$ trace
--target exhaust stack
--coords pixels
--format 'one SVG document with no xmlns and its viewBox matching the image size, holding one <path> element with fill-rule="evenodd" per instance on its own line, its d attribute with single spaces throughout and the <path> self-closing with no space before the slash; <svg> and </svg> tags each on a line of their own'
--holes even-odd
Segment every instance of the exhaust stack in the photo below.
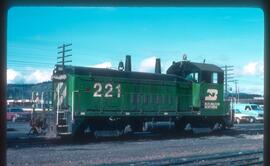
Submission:
<svg viewBox="0 0 270 166">
<path fill-rule="evenodd" d="M 155 70 L 156 75 L 157 74 L 161 74 L 161 63 L 160 58 L 158 58 L 156 59 Z"/>
<path fill-rule="evenodd" d="M 131 72 L 131 56 L 130 55 L 126 55 L 125 69 L 125 71 Z"/>
</svg>

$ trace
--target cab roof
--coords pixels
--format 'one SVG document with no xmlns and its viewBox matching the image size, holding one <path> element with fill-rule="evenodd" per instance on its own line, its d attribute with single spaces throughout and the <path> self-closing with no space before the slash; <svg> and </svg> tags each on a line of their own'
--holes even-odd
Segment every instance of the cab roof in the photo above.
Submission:
<svg viewBox="0 0 270 166">
<path fill-rule="evenodd" d="M 212 72 L 223 73 L 223 70 L 219 67 L 215 65 L 211 64 L 204 63 L 200 63 L 187 61 L 182 61 L 178 62 L 174 62 L 169 68 L 168 67 L 167 74 L 175 74 L 175 73 L 191 71 L 192 72 L 203 72 L 201 71 Z"/>
</svg>

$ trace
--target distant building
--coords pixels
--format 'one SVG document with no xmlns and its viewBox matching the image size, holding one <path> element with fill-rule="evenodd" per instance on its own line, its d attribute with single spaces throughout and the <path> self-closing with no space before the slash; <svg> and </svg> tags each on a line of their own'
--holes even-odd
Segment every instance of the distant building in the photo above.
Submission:
<svg viewBox="0 0 270 166">
<path fill-rule="evenodd" d="M 33 88 L 34 84 L 8 84 L 7 87 L 7 99 L 12 100 L 27 99 L 31 99 L 32 90 L 32 86 Z"/>
<path fill-rule="evenodd" d="M 240 93 L 236 95 L 235 93 L 229 93 L 228 98 L 235 98 L 233 99 L 238 101 L 236 102 L 243 103 L 249 103 L 263 105 L 264 103 L 264 97 L 262 95 L 254 94 Z"/>
<path fill-rule="evenodd" d="M 7 103 L 8 107 L 17 107 L 15 106 L 22 107 L 32 107 L 33 101 L 39 101 L 35 103 L 37 104 L 37 108 L 45 107 L 46 108 L 50 103 L 51 105 L 52 95 L 52 83 L 53 82 L 49 81 L 48 82 L 44 82 L 36 84 L 8 84 L 7 87 Z"/>
<path fill-rule="evenodd" d="M 36 84 L 8 84 L 7 87 L 7 99 L 12 100 L 28 99 L 31 100 L 32 98 L 32 92 L 37 92 L 40 94 L 43 92 L 51 92 L 52 90 L 52 82 L 50 81 L 46 82 L 44 82 Z"/>
</svg>

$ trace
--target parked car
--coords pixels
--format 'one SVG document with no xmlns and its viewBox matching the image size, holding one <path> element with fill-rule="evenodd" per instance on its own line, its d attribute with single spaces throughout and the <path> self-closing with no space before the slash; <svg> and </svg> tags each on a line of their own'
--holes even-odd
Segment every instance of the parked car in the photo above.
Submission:
<svg viewBox="0 0 270 166">
<path fill-rule="evenodd" d="M 242 111 L 238 109 L 234 109 L 234 122 L 238 124 L 239 124 L 243 122 L 247 122 L 251 123 L 255 122 L 255 118 L 252 116 L 246 111 Z"/>
<path fill-rule="evenodd" d="M 241 111 L 246 111 L 247 114 L 254 117 L 255 121 L 263 122 L 264 118 L 264 111 L 259 105 L 255 104 L 236 104 L 235 107 L 235 109 L 239 109 Z"/>
<path fill-rule="evenodd" d="M 6 114 L 6 120 L 15 122 L 16 121 L 30 121 L 31 117 L 31 113 L 29 112 L 22 111 L 24 110 L 20 108 L 8 108 Z"/>
</svg>

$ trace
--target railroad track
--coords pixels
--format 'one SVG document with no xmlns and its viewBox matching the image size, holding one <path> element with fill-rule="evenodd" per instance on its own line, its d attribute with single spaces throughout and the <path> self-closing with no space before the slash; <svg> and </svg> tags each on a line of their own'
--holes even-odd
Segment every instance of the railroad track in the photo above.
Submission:
<svg viewBox="0 0 270 166">
<path fill-rule="evenodd" d="M 57 145 L 61 145 L 66 144 L 69 142 L 63 140 L 59 138 L 55 138 L 37 137 L 25 137 L 23 138 L 19 138 L 8 140 L 7 141 L 7 147 L 10 148 L 18 148 L 29 147 L 40 146 Z"/>
<path fill-rule="evenodd" d="M 138 133 L 120 137 L 113 137 L 97 138 L 93 138 L 87 137 L 83 139 L 76 143 L 78 143 L 83 144 L 101 142 L 114 141 L 134 141 L 142 139 L 151 141 L 152 140 L 176 139 L 191 138 L 196 138 L 208 136 L 236 136 L 242 134 L 246 134 L 250 135 L 257 134 L 263 134 L 263 129 L 257 130 L 247 130 L 245 131 L 230 129 L 228 130 L 208 133 L 190 134 L 185 134 L 181 135 L 177 133 L 170 132 L 160 133 L 149 133 L 151 132 Z M 7 140 L 7 147 L 10 148 L 30 147 L 37 146 L 59 145 L 74 144 L 74 141 L 70 138 L 69 137 L 65 138 L 56 137 L 50 138 L 42 136 L 25 136 L 25 137 Z"/>
<path fill-rule="evenodd" d="M 194 166 L 192 165 L 204 166 L 221 165 L 219 166 L 230 165 L 236 166 L 257 165 L 263 165 L 263 153 L 262 149 L 257 151 L 233 152 L 229 153 L 221 153 L 208 155 L 200 156 L 183 157 L 179 158 L 170 158 L 157 160 L 145 161 L 141 161 L 125 163 L 117 163 L 112 165 L 119 166 L 125 165 L 140 166 L 154 166 L 181 165 Z"/>
</svg>

